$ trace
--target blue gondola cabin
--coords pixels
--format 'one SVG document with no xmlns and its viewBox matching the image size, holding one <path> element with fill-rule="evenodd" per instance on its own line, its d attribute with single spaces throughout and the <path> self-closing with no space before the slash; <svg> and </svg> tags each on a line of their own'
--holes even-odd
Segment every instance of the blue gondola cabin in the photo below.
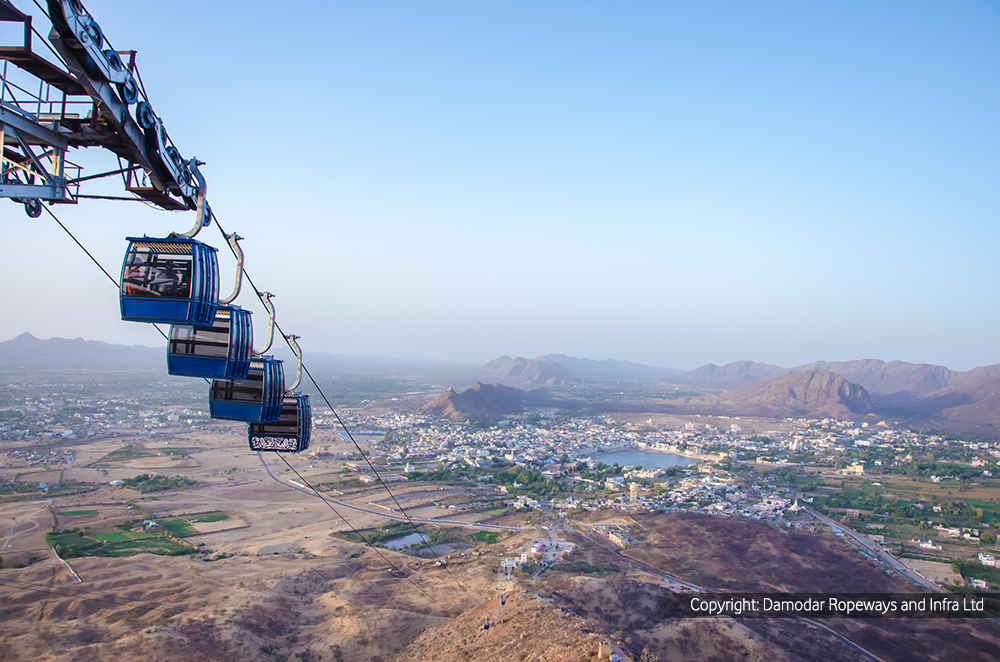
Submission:
<svg viewBox="0 0 1000 662">
<path fill-rule="evenodd" d="M 177 324 L 171 326 L 168 347 L 168 373 L 172 375 L 238 380 L 246 379 L 250 366 L 252 351 L 252 324 L 250 311 L 234 306 L 220 306 L 216 312 L 214 323 L 210 326 L 183 325 Z"/>
<path fill-rule="evenodd" d="M 210 410 L 212 418 L 252 422 L 264 422 L 277 420 L 281 412 L 284 392 L 284 379 L 282 361 L 266 356 L 252 359 L 245 379 L 228 380 L 218 379 L 213 380 L 210 392 Z"/>
<path fill-rule="evenodd" d="M 302 452 L 308 448 L 311 435 L 312 420 L 309 395 L 297 394 L 285 394 L 280 417 L 276 421 L 263 423 L 250 423 L 248 427 L 249 445 L 252 451 Z"/>
<path fill-rule="evenodd" d="M 121 315 L 123 320 L 212 326 L 219 303 L 219 277 L 216 248 L 189 238 L 163 239 L 130 237 L 121 275 L 120 286 Z"/>
</svg>

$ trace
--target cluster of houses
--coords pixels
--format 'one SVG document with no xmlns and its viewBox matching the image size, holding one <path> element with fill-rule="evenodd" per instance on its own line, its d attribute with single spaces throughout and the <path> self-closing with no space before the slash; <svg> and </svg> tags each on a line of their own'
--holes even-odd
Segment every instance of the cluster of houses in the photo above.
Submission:
<svg viewBox="0 0 1000 662">
<path fill-rule="evenodd" d="M 65 449 L 54 449 L 46 451 L 35 451 L 24 449 L 14 449 L 5 453 L 6 457 L 22 462 L 29 467 L 34 467 L 46 465 L 52 466 L 65 465 L 72 465 L 73 461 L 73 451 Z"/>
<path fill-rule="evenodd" d="M 136 398 L 116 398 L 104 399 L 52 395 L 35 397 L 13 398 L 13 403 L 0 407 L 0 414 L 7 413 L 0 421 L 0 440 L 18 440 L 27 441 L 58 438 L 69 439 L 96 439 L 141 434 L 155 434 L 171 428 L 204 425 L 210 421 L 209 413 L 191 409 L 173 410 L 140 409 L 141 404 Z M 48 464 L 71 464 L 72 454 L 64 451 L 49 452 Z"/>
<path fill-rule="evenodd" d="M 520 559 L 520 563 L 526 563 L 532 559 L 551 564 L 561 562 L 566 554 L 572 554 L 576 548 L 576 544 L 562 540 L 555 541 L 543 540 L 533 540 L 526 551 L 521 554 Z"/>
</svg>

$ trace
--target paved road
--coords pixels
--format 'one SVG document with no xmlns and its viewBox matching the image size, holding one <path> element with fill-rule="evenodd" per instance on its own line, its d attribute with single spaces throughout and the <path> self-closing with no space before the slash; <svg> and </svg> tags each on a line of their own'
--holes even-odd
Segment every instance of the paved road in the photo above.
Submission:
<svg viewBox="0 0 1000 662">
<path fill-rule="evenodd" d="M 904 564 L 900 560 L 883 550 L 873 541 L 867 537 L 840 523 L 805 506 L 805 511 L 824 524 L 841 529 L 845 536 L 849 538 L 864 549 L 875 555 L 906 579 L 927 589 L 938 592 L 946 592 Z"/>
<path fill-rule="evenodd" d="M 362 507 L 331 499 L 311 490 L 283 481 L 273 474 L 269 466 L 264 460 L 262 453 L 258 450 L 257 455 L 266 472 L 273 480 L 286 487 L 325 501 L 336 506 L 399 521 L 418 523 L 459 525 L 474 528 L 494 530 L 526 530 L 533 527 L 504 526 L 475 522 L 469 522 L 436 518 L 407 518 L 399 515 L 389 514 L 383 511 L 370 510 Z"/>
</svg>

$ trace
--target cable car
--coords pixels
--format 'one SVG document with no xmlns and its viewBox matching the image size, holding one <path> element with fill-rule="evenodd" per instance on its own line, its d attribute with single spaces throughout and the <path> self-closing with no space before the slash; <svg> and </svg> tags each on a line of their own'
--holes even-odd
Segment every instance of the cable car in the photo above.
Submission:
<svg viewBox="0 0 1000 662">
<path fill-rule="evenodd" d="M 234 380 L 246 379 L 253 353 L 252 344 L 252 317 L 250 311 L 229 304 L 237 298 L 241 289 L 243 271 L 244 255 L 238 243 L 243 238 L 233 233 L 225 236 L 237 257 L 237 272 L 234 291 L 222 301 L 216 312 L 214 322 L 209 326 L 173 324 L 170 330 L 168 348 L 168 373 L 173 375 Z"/>
<path fill-rule="evenodd" d="M 302 368 L 302 355 L 296 341 L 299 336 L 287 335 L 285 337 L 296 356 L 297 362 L 296 377 L 295 381 L 284 395 L 280 415 L 276 421 L 248 424 L 249 447 L 253 451 L 300 452 L 308 448 L 311 435 L 312 421 L 309 396 L 294 391 L 301 380 Z"/>
<path fill-rule="evenodd" d="M 253 451 L 301 452 L 308 448 L 311 435 L 312 422 L 310 401 L 308 395 L 297 393 L 285 393 L 280 415 L 276 421 L 248 424 L 249 447 Z"/>
<path fill-rule="evenodd" d="M 250 312 L 237 306 L 219 306 L 212 326 L 183 325 L 175 324 L 170 327 L 167 359 L 168 373 L 172 375 L 239 380 L 246 379 L 250 367 L 252 352 L 252 325 Z"/>
<path fill-rule="evenodd" d="M 280 415 L 285 388 L 282 361 L 264 355 L 270 348 L 273 342 L 275 326 L 275 313 L 271 299 L 273 295 L 268 292 L 257 292 L 269 314 L 269 324 L 266 344 L 262 350 L 252 352 L 249 369 L 244 379 L 214 379 L 210 391 L 210 410 L 212 418 L 253 422 L 267 422 L 276 420 Z M 242 270 L 242 256 L 240 255 L 240 273 Z M 240 289 L 238 279 L 236 292 Z"/>
<path fill-rule="evenodd" d="M 213 379 L 210 391 L 210 412 L 211 418 L 252 422 L 267 422 L 276 420 L 281 413 L 285 388 L 282 362 L 270 356 L 260 356 L 251 359 L 249 369 L 245 379 Z"/>
<path fill-rule="evenodd" d="M 129 246 L 124 259 L 120 282 L 121 319 L 126 321 L 155 322 L 212 326 L 219 303 L 219 278 L 216 248 L 187 237 L 169 238 L 128 237 Z"/>
</svg>

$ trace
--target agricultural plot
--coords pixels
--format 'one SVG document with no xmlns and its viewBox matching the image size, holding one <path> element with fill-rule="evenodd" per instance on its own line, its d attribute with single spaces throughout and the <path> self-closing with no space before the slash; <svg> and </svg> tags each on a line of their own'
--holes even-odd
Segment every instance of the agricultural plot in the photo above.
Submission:
<svg viewBox="0 0 1000 662">
<path fill-rule="evenodd" d="M 63 558 L 94 556 L 119 557 L 143 553 L 150 553 L 162 555 L 180 555 L 192 552 L 194 548 L 174 540 L 162 531 L 119 531 L 103 533 L 89 533 L 85 534 L 78 529 L 65 529 L 46 534 L 46 541 Z"/>
<path fill-rule="evenodd" d="M 168 532 L 175 537 L 182 538 L 199 534 L 223 531 L 246 526 L 245 522 L 240 518 L 234 518 L 224 512 L 219 511 L 214 512 L 175 516 L 156 520 L 160 528 Z"/>
<path fill-rule="evenodd" d="M 162 529 L 168 531 L 175 536 L 181 538 L 197 534 L 197 530 L 185 519 L 181 517 L 174 517 L 164 519 L 157 521 Z"/>
<path fill-rule="evenodd" d="M 212 523 L 220 521 L 224 521 L 229 519 L 229 514 L 222 512 L 216 512 L 212 513 L 199 514 L 197 517 L 191 516 L 192 520 L 205 523 Z"/>
<path fill-rule="evenodd" d="M 137 443 L 130 443 L 107 454 L 88 466 L 95 468 L 107 466 L 112 464 L 126 462 L 132 460 L 162 456 L 177 458 L 184 458 L 189 457 L 191 453 L 196 452 L 200 449 L 178 447 L 153 450 Z"/>
<path fill-rule="evenodd" d="M 495 544 L 499 539 L 501 534 L 498 532 L 479 531 L 468 536 L 474 540 L 489 544 Z"/>
</svg>

